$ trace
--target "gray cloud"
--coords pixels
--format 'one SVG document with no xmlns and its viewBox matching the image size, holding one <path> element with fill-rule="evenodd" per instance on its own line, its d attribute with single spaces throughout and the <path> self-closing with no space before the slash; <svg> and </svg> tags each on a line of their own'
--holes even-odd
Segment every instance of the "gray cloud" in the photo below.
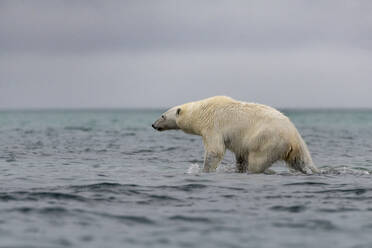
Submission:
<svg viewBox="0 0 372 248">
<path fill-rule="evenodd" d="M 256 101 L 282 107 L 372 107 L 372 101 L 368 94 L 372 89 L 372 73 L 370 69 L 372 62 L 372 5 L 370 1 L 168 1 L 1 1 L 0 7 L 0 107 L 152 107 L 167 106 L 217 94 L 226 94 L 243 100 Z"/>
<path fill-rule="evenodd" d="M 290 48 L 319 42 L 326 42 L 368 48 L 372 37 L 372 3 L 367 1 L 228 1 L 145 1 L 13 1 L 3 2 L 0 12 L 1 49 L 15 51 L 46 51 L 67 52 L 89 51 L 93 52 L 98 50 L 178 48 L 191 49 L 196 47 L 203 48 L 229 48 L 263 49 Z"/>
</svg>

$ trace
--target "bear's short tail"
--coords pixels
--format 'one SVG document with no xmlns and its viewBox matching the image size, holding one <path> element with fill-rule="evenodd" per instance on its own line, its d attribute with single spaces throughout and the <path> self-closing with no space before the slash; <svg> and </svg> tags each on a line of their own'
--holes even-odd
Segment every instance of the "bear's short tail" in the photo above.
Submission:
<svg viewBox="0 0 372 248">
<path fill-rule="evenodd" d="M 296 145 L 291 146 L 289 151 L 288 152 L 285 160 L 289 168 L 295 170 L 300 171 L 305 174 L 320 173 L 319 169 L 315 166 L 313 162 L 310 154 L 306 144 L 303 140 L 299 134 L 297 134 L 297 138 L 299 142 L 296 143 Z"/>
</svg>

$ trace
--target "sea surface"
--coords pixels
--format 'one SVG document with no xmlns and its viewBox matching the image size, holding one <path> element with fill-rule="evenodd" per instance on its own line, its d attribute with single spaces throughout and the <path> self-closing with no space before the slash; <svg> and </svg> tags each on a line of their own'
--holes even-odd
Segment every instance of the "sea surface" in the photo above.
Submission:
<svg viewBox="0 0 372 248">
<path fill-rule="evenodd" d="M 160 116 L 162 110 L 68 110 L 0 111 L 0 247 L 87 247 L 91 248 L 114 247 L 256 247 L 337 247 L 372 248 L 372 110 L 282 110 L 295 124 L 307 143 L 315 163 L 323 173 L 316 175 L 305 175 L 289 172 L 283 163 L 274 164 L 275 175 L 234 173 L 234 157 L 229 152 L 216 173 L 200 173 L 204 154 L 201 138 L 178 131 L 158 132 L 151 128 L 152 122 Z"/>
</svg>

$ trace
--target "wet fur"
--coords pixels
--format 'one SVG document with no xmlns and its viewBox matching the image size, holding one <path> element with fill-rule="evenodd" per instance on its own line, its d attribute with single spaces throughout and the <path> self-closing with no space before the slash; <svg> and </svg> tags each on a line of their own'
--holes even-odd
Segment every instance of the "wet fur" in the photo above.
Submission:
<svg viewBox="0 0 372 248">
<path fill-rule="evenodd" d="M 299 171 L 306 173 L 318 172 L 318 170 L 314 165 L 306 145 L 294 125 L 288 118 L 278 111 L 268 106 L 254 103 L 241 102 L 225 96 L 219 96 L 189 103 L 172 108 L 165 113 L 166 119 L 162 121 L 161 118 L 154 123 L 153 127 L 161 130 L 174 129 L 180 129 L 187 133 L 202 136 L 205 149 L 204 171 L 207 172 L 215 171 L 225 153 L 227 148 L 234 153 L 236 157 L 237 172 L 243 172 L 260 173 L 264 172 L 275 162 L 281 160 L 285 161 L 290 169 Z M 167 128 L 168 123 L 172 123 L 171 127 Z"/>
</svg>

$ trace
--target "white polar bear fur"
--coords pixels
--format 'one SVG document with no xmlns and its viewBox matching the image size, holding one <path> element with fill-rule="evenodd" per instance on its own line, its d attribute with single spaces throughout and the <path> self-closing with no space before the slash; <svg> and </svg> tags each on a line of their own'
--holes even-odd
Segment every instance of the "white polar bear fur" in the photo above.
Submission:
<svg viewBox="0 0 372 248">
<path fill-rule="evenodd" d="M 266 170 L 275 162 L 281 160 L 285 161 L 290 169 L 300 171 L 304 173 L 320 172 L 314 165 L 306 145 L 294 125 L 288 118 L 278 111 L 268 106 L 254 103 L 249 103 L 235 100 L 229 97 L 223 96 L 216 96 L 202 100 L 188 103 L 178 106 L 172 108 L 163 114 L 162 117 L 153 124 L 154 128 L 160 131 L 171 129 L 180 129 L 187 133 L 202 136 L 205 149 L 204 170 L 206 172 L 215 171 L 223 157 L 227 148 L 236 155 L 237 171 L 242 172 L 262 173 Z"/>
</svg>

